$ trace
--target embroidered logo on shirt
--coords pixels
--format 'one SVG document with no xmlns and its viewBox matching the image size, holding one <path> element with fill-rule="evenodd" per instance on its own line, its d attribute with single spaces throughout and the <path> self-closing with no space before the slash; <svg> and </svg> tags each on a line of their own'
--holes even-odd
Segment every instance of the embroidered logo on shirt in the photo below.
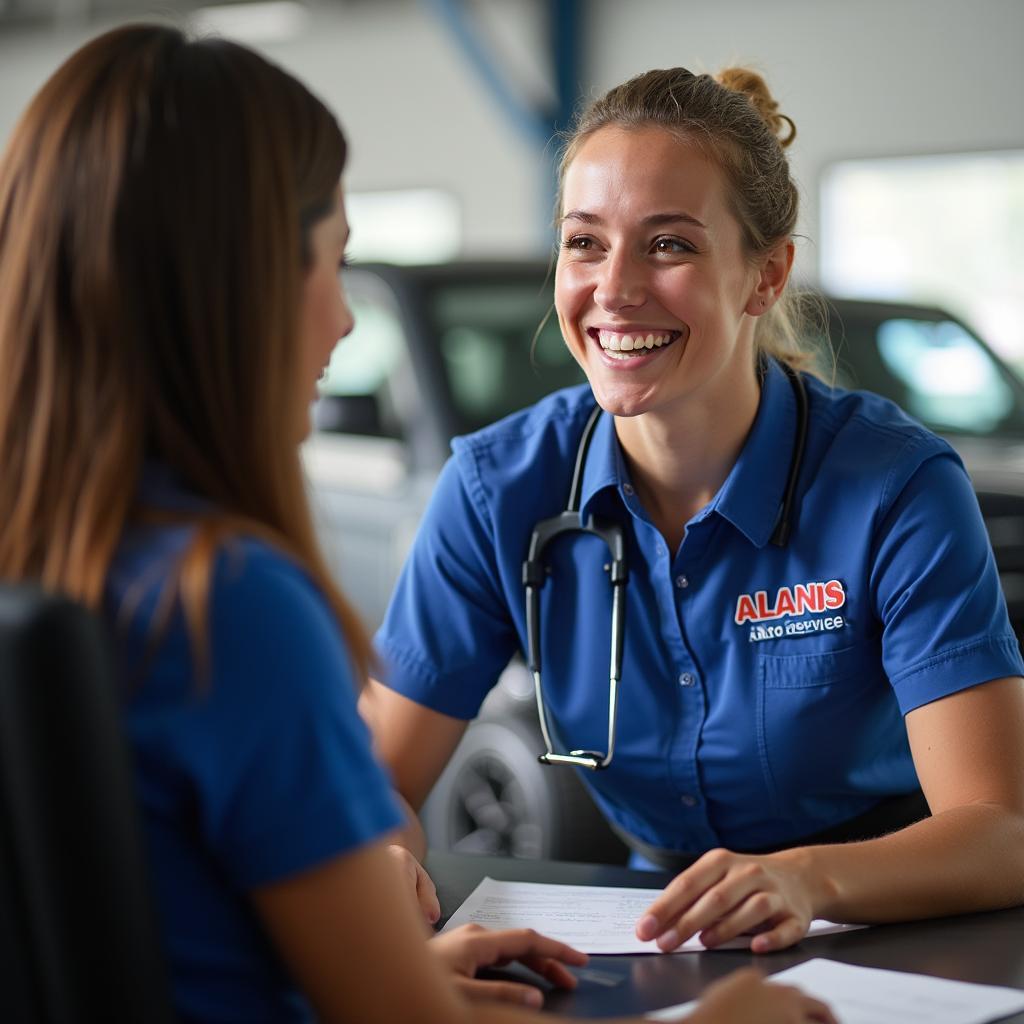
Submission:
<svg viewBox="0 0 1024 1024">
<path fill-rule="evenodd" d="M 845 623 L 841 615 L 831 615 L 813 619 L 796 619 L 809 613 L 834 612 L 846 604 L 846 593 L 842 583 L 835 579 L 827 581 L 816 581 L 780 587 L 772 598 L 766 590 L 738 596 L 734 620 L 737 625 L 752 623 L 749 639 L 753 642 L 770 639 L 841 629 Z M 789 621 L 765 625 L 781 619 Z"/>
</svg>

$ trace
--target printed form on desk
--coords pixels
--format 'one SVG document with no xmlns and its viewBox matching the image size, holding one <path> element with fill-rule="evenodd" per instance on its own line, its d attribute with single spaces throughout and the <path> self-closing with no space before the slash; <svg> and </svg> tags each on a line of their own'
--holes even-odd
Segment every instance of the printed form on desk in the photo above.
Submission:
<svg viewBox="0 0 1024 1024">
<path fill-rule="evenodd" d="M 798 986 L 807 994 L 827 1003 L 840 1024 L 985 1024 L 1024 1010 L 1024 990 L 954 981 L 924 975 L 857 966 L 825 959 L 813 959 L 771 976 L 769 980 Z M 648 1019 L 661 1022 L 684 1021 L 697 1004 L 691 1002 L 646 1014 Z"/>
<path fill-rule="evenodd" d="M 644 888 L 626 888 L 497 881 L 488 877 L 484 879 L 452 916 L 441 931 L 447 931 L 464 924 L 476 923 L 492 929 L 528 927 L 589 954 L 615 954 L 662 953 L 654 941 L 640 941 L 635 934 L 636 923 L 661 890 Z M 808 937 L 856 929 L 864 926 L 839 924 L 816 919 L 811 926 Z M 702 952 L 706 947 L 694 936 L 674 952 Z M 750 939 L 740 937 L 715 949 L 740 949 L 749 947 Z"/>
</svg>

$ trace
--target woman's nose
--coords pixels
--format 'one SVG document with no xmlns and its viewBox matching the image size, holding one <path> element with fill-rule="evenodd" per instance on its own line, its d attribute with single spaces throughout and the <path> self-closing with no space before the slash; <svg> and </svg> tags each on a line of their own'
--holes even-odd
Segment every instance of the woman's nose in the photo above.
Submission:
<svg viewBox="0 0 1024 1024">
<path fill-rule="evenodd" d="M 627 253 L 619 252 L 608 256 L 600 265 L 598 283 L 594 293 L 595 299 L 600 306 L 610 312 L 643 305 L 646 297 L 646 286 L 643 267 Z"/>
<path fill-rule="evenodd" d="M 339 340 L 343 339 L 351 333 L 355 325 L 355 318 L 353 312 L 349 303 L 347 293 L 344 288 L 339 279 L 340 302 L 337 311 L 337 325 L 339 332 L 338 336 Z"/>
</svg>

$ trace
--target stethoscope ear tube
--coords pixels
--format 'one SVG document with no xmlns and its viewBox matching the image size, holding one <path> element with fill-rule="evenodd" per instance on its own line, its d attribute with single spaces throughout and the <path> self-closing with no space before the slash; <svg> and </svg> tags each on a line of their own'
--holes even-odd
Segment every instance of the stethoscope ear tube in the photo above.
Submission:
<svg viewBox="0 0 1024 1024">
<path fill-rule="evenodd" d="M 809 417 L 807 393 L 803 380 L 799 372 L 785 363 L 781 363 L 782 368 L 790 382 L 797 407 L 796 430 L 782 503 L 777 521 L 770 540 L 774 546 L 785 547 L 788 543 L 791 530 L 795 493 L 805 452 Z"/>
<path fill-rule="evenodd" d="M 538 560 L 528 559 L 523 566 L 523 582 L 525 587 L 527 640 L 527 664 L 531 673 L 539 674 L 541 669 L 540 636 L 540 589 L 543 584 L 545 574 L 543 566 Z"/>
</svg>

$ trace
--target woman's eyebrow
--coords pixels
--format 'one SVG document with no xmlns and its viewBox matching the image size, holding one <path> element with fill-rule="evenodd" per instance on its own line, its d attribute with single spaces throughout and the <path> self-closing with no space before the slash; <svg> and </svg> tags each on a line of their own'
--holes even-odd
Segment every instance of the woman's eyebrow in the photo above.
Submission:
<svg viewBox="0 0 1024 1024">
<path fill-rule="evenodd" d="M 668 224 L 682 222 L 707 231 L 706 225 L 689 213 L 678 211 L 651 214 L 642 219 L 641 223 L 645 226 L 660 226 Z M 598 225 L 604 224 L 602 218 L 596 214 L 581 210 L 570 210 L 560 219 L 560 223 L 568 220 L 572 220 L 587 224 Z"/>
<path fill-rule="evenodd" d="M 706 231 L 706 225 L 694 216 L 688 213 L 680 211 L 673 211 L 664 213 L 654 214 L 643 219 L 642 223 L 649 226 L 659 226 L 678 222 L 682 222 L 699 228 Z"/>
</svg>

